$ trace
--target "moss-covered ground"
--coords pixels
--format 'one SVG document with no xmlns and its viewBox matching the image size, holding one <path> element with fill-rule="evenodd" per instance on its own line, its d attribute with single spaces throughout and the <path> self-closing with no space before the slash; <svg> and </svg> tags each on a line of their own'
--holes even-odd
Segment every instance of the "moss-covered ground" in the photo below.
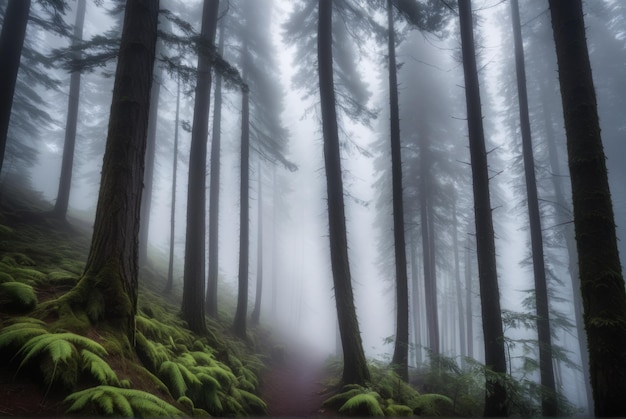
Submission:
<svg viewBox="0 0 626 419">
<path fill-rule="evenodd" d="M 179 289 L 165 296 L 159 292 L 165 285 L 165 263 L 155 260 L 150 268 L 141 269 L 135 343 L 131 342 L 114 327 L 91 323 L 85 313 L 58 310 L 57 300 L 75 287 L 82 272 L 90 241 L 90 226 L 88 221 L 73 217 L 61 222 L 51 216 L 49 204 L 18 183 L 3 183 L 0 202 L 0 415 L 39 416 L 67 415 L 156 416 L 185 415 L 239 416 L 266 414 L 267 406 L 258 396 L 261 375 L 264 365 L 255 329 L 245 343 L 233 337 L 226 325 L 209 320 L 209 332 L 202 337 L 191 333 L 179 316 Z"/>
</svg>

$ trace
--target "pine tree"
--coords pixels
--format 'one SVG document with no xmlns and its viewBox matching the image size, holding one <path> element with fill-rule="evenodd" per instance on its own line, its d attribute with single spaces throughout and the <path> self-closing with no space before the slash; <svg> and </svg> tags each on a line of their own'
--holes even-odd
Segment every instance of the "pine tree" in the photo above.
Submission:
<svg viewBox="0 0 626 419">
<path fill-rule="evenodd" d="M 585 325 L 588 342 L 591 381 L 594 397 L 596 416 L 626 416 L 626 408 L 623 402 L 623 396 L 626 392 L 626 354 L 623 349 L 626 345 L 626 293 L 617 246 L 614 218 L 598 116 L 596 98 L 586 40 L 582 4 L 581 0 L 549 0 L 553 32 L 555 41 L 568 150 L 569 167 L 572 185 L 573 205 Z"/>
</svg>

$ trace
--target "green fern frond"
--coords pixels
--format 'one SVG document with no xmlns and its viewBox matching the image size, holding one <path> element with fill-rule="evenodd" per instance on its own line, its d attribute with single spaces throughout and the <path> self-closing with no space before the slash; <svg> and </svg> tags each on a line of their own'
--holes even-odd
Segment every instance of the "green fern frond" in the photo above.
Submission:
<svg viewBox="0 0 626 419">
<path fill-rule="evenodd" d="M 246 411 L 259 415 L 267 414 L 267 404 L 260 398 L 254 394 L 245 390 L 239 389 L 233 389 L 233 394 L 237 399 L 243 406 L 247 407 Z"/>
<path fill-rule="evenodd" d="M 5 272 L 0 272 L 0 283 L 11 282 L 15 282 L 15 279 L 9 273 Z"/>
<path fill-rule="evenodd" d="M 413 410 L 409 407 L 405 405 L 389 404 L 384 410 L 386 416 L 398 417 L 402 417 L 413 416 Z"/>
<path fill-rule="evenodd" d="M 177 398 L 184 396 L 188 388 L 184 378 L 179 367 L 179 364 L 171 361 L 165 361 L 161 366 L 158 374 L 161 379 L 166 383 L 172 394 L 175 398 Z"/>
<path fill-rule="evenodd" d="M 416 414 L 423 416 L 438 416 L 442 414 L 442 410 L 447 409 L 452 409 L 453 405 L 453 401 L 449 397 L 439 394 L 423 394 L 413 399 L 411 406 Z"/>
<path fill-rule="evenodd" d="M 211 367 L 202 367 L 201 371 L 217 379 L 223 388 L 229 388 L 230 386 L 237 385 L 238 381 L 236 376 L 232 372 L 228 366 L 220 363 L 216 363 L 216 365 Z"/>
<path fill-rule="evenodd" d="M 192 351 L 194 352 L 189 352 L 188 355 L 192 356 L 194 359 L 197 365 L 212 366 L 216 364 L 214 356 L 211 353 L 198 351 Z"/>
<path fill-rule="evenodd" d="M 107 384 L 120 386 L 120 381 L 115 373 L 108 364 L 101 357 L 86 349 L 81 349 L 81 355 L 83 362 L 83 370 L 87 371 L 101 384 Z"/>
<path fill-rule="evenodd" d="M 72 355 L 74 347 L 70 343 L 63 339 L 57 334 L 47 334 L 33 337 L 27 342 L 26 342 L 18 352 L 17 356 L 23 356 L 19 368 L 20 368 L 31 359 L 40 355 L 44 352 L 47 352 L 55 365 L 60 361 L 65 361 Z"/>
<path fill-rule="evenodd" d="M 9 272 L 15 279 L 22 282 L 33 283 L 38 283 L 47 279 L 47 275 L 37 270 L 29 268 L 13 267 Z"/>
<path fill-rule="evenodd" d="M 31 310 L 35 308 L 38 302 L 36 294 L 32 286 L 19 282 L 4 282 L 0 284 L 0 306 L 10 307 L 16 310 Z"/>
<path fill-rule="evenodd" d="M 164 416 L 181 416 L 185 414 L 175 407 L 161 399 L 151 394 L 142 391 L 102 385 L 73 393 L 64 399 L 64 404 L 71 404 L 65 413 L 75 413 L 83 415 L 111 415 L 129 417 Z"/>
<path fill-rule="evenodd" d="M 23 346 L 25 342 L 34 337 L 39 335 L 48 334 L 48 332 L 43 325 L 27 322 L 20 322 L 4 327 L 0 335 L 0 348 L 11 346 Z"/>
<path fill-rule="evenodd" d="M 342 407 L 337 411 L 340 413 L 347 413 L 352 415 L 367 416 L 384 416 L 384 413 L 379 402 L 379 395 L 375 392 L 370 392 L 366 393 L 358 394 L 346 401 Z"/>
<path fill-rule="evenodd" d="M 353 385 L 354 387 L 347 390 L 341 393 L 336 394 L 332 396 L 328 399 L 323 402 L 323 406 L 330 407 L 338 408 L 342 406 L 350 399 L 360 394 L 365 394 L 368 390 L 358 385 Z M 344 388 L 348 388 L 345 385 Z"/>
</svg>

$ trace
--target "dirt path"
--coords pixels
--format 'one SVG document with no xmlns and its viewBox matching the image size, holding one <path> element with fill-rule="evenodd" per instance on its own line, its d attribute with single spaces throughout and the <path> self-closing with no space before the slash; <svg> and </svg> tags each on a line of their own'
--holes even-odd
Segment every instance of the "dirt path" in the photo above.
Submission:
<svg viewBox="0 0 626 419">
<path fill-rule="evenodd" d="M 322 406 L 323 401 L 328 398 L 329 394 L 323 394 L 324 388 L 322 383 L 325 378 L 324 360 L 308 359 L 291 355 L 288 359 L 278 362 L 274 362 L 264 375 L 261 396 L 267 402 L 270 416 L 314 417 L 334 415 Z"/>
</svg>

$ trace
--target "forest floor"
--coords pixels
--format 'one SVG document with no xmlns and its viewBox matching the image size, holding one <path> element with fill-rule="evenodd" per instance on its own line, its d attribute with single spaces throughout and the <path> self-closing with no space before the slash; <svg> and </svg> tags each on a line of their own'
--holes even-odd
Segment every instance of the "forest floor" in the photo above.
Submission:
<svg viewBox="0 0 626 419">
<path fill-rule="evenodd" d="M 281 359 L 273 359 L 272 363 L 263 376 L 263 382 L 261 390 L 261 396 L 268 405 L 269 416 L 313 417 L 318 416 L 335 416 L 336 412 L 322 406 L 323 402 L 332 395 L 325 384 L 330 375 L 323 359 L 305 355 L 299 352 L 286 355 Z"/>
</svg>

